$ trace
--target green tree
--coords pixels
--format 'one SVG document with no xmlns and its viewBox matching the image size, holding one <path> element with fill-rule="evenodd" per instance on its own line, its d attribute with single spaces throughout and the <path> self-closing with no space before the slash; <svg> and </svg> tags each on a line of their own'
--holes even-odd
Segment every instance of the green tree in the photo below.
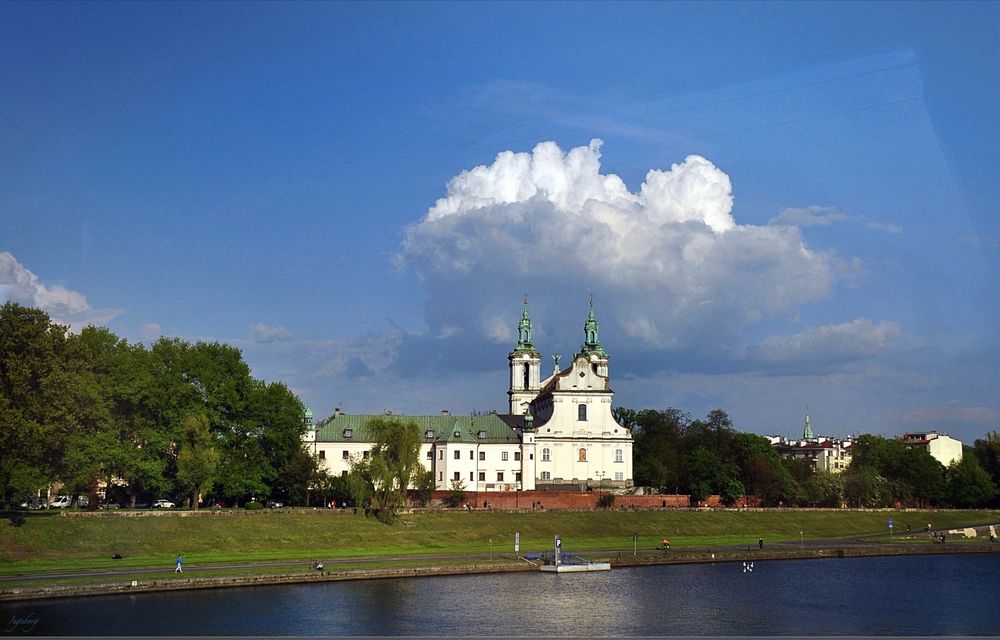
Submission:
<svg viewBox="0 0 1000 640">
<path fill-rule="evenodd" d="M 450 493 L 447 499 L 448 506 L 455 508 L 460 506 L 465 502 L 466 494 L 464 482 L 460 480 L 453 480 L 450 484 Z"/>
<path fill-rule="evenodd" d="M 989 475 L 980 465 L 976 456 L 963 456 L 962 460 L 951 464 L 948 469 L 948 497 L 952 505 L 964 508 L 983 507 L 997 494 L 997 487 L 993 483 Z"/>
<path fill-rule="evenodd" d="M 420 468 L 419 455 L 421 436 L 418 426 L 412 422 L 404 423 L 396 419 L 378 418 L 369 422 L 367 426 L 373 433 L 375 441 L 367 460 L 362 460 L 353 464 L 351 473 L 358 487 L 357 495 L 370 501 L 370 505 L 376 517 L 382 522 L 391 523 L 395 521 L 401 508 L 405 505 L 406 491 Z"/>
<path fill-rule="evenodd" d="M 63 462 L 70 436 L 75 431 L 77 414 L 72 398 L 65 390 L 76 387 L 74 377 L 66 366 L 66 327 L 53 323 L 44 311 L 9 302 L 0 307 L 0 452 L 0 502 L 8 506 L 16 500 L 35 495 L 63 473 Z"/>
<path fill-rule="evenodd" d="M 415 494 L 421 506 L 426 507 L 431 501 L 436 485 L 433 471 L 429 470 L 424 470 L 416 472 L 416 476 L 414 483 L 416 489 Z"/>
<path fill-rule="evenodd" d="M 826 472 L 818 472 L 809 477 L 802 486 L 802 501 L 806 506 L 836 508 L 841 506 L 844 498 L 844 481 L 843 474 L 838 474 Z"/>
<path fill-rule="evenodd" d="M 191 507 L 197 511 L 200 496 L 211 489 L 219 461 L 219 456 L 215 449 L 207 416 L 203 416 L 185 418 L 183 425 L 183 437 L 177 457 L 177 477 L 182 487 L 191 493 Z"/>
<path fill-rule="evenodd" d="M 973 454 L 977 459 L 981 466 L 990 476 L 994 486 L 1000 487 L 1000 434 L 994 431 L 987 434 L 985 438 L 975 440 L 973 447 Z M 991 506 L 1000 506 L 1000 493 L 991 500 Z"/>
</svg>

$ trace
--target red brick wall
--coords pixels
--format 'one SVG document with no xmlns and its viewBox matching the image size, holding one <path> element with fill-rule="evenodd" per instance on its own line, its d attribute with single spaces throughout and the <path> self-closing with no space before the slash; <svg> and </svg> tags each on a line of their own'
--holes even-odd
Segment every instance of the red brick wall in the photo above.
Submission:
<svg viewBox="0 0 1000 640">
<path fill-rule="evenodd" d="M 524 509 L 529 510 L 539 505 L 545 510 L 578 509 L 594 509 L 598 500 L 604 492 L 529 491 L 513 492 L 480 492 L 466 491 L 465 503 L 479 509 L 484 508 L 484 501 L 488 503 L 490 509 Z M 643 496 L 615 495 L 614 508 L 630 507 L 646 509 L 668 507 L 689 507 L 689 499 L 688 495 L 661 495 Z M 451 491 L 435 491 L 432 500 L 432 506 L 441 506 L 451 495 Z"/>
</svg>

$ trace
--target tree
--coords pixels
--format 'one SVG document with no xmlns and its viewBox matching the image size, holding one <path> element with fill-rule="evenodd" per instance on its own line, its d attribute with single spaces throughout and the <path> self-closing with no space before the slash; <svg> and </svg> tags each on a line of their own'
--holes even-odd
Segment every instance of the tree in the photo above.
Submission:
<svg viewBox="0 0 1000 640">
<path fill-rule="evenodd" d="M 844 479 L 841 474 L 825 472 L 816 472 L 802 486 L 802 500 L 807 506 L 820 507 L 841 507 L 844 496 Z"/>
<path fill-rule="evenodd" d="M 1000 434 L 994 431 L 987 434 L 984 439 L 977 439 L 974 443 L 973 450 L 973 454 L 977 459 L 981 466 L 990 476 L 994 486 L 1000 487 Z M 999 493 L 991 502 L 992 507 L 1000 505 L 1000 501 L 997 499 L 1000 495 Z"/>
<path fill-rule="evenodd" d="M 416 497 L 422 507 L 426 507 L 429 503 L 433 495 L 436 485 L 433 471 L 429 470 L 417 471 L 414 483 L 416 490 Z"/>
<path fill-rule="evenodd" d="M 421 467 L 419 460 L 419 450 L 421 442 L 419 427 L 413 422 L 403 423 L 396 419 L 378 418 L 369 422 L 367 426 L 372 431 L 375 441 L 367 460 L 362 460 L 353 464 L 351 474 L 355 481 L 357 495 L 369 501 L 375 515 L 381 522 L 392 523 L 397 518 L 399 509 L 405 504 L 407 487 L 413 482 L 416 473 Z"/>
<path fill-rule="evenodd" d="M 197 511 L 200 495 L 211 489 L 219 461 L 219 456 L 214 447 L 207 417 L 203 416 L 185 418 L 183 425 L 183 437 L 177 459 L 177 477 L 182 486 L 191 493 L 191 506 Z"/>
<path fill-rule="evenodd" d="M 460 506 L 465 502 L 466 496 L 464 481 L 459 480 L 454 480 L 450 482 L 451 491 L 447 499 L 448 506 L 455 508 Z"/>
<path fill-rule="evenodd" d="M 948 469 L 948 497 L 952 505 L 965 508 L 980 507 L 986 505 L 997 493 L 997 488 L 993 483 L 989 475 L 980 465 L 975 456 L 963 456 L 961 461 L 952 463 Z"/>
</svg>

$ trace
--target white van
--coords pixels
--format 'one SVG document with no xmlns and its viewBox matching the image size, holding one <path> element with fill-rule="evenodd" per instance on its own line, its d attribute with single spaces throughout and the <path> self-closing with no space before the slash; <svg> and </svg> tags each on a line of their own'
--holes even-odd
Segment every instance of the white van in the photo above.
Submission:
<svg viewBox="0 0 1000 640">
<path fill-rule="evenodd" d="M 72 500 L 70 496 L 60 495 L 54 500 L 50 503 L 49 508 L 64 508 L 68 507 L 72 504 Z"/>
</svg>

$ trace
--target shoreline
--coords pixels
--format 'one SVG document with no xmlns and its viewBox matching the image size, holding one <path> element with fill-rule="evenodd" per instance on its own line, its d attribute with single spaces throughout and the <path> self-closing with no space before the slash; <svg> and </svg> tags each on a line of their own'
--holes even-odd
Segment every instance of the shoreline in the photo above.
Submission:
<svg viewBox="0 0 1000 640">
<path fill-rule="evenodd" d="M 208 589 L 398 578 L 538 571 L 538 566 L 522 560 L 519 564 L 475 563 L 467 565 L 357 569 L 311 573 L 269 574 L 162 580 L 150 580 L 63 586 L 17 587 L 0 590 L 0 603 L 78 597 L 147 593 L 202 589 Z M 886 556 L 968 554 L 973 553 L 1000 553 L 1000 544 L 959 543 L 952 546 L 934 545 L 849 545 L 807 549 L 784 548 L 742 551 L 696 552 L 677 551 L 657 556 L 632 556 L 622 552 L 616 557 L 608 558 L 613 568 L 621 568 L 683 564 L 727 563 L 731 562 L 874 557 Z"/>
</svg>

